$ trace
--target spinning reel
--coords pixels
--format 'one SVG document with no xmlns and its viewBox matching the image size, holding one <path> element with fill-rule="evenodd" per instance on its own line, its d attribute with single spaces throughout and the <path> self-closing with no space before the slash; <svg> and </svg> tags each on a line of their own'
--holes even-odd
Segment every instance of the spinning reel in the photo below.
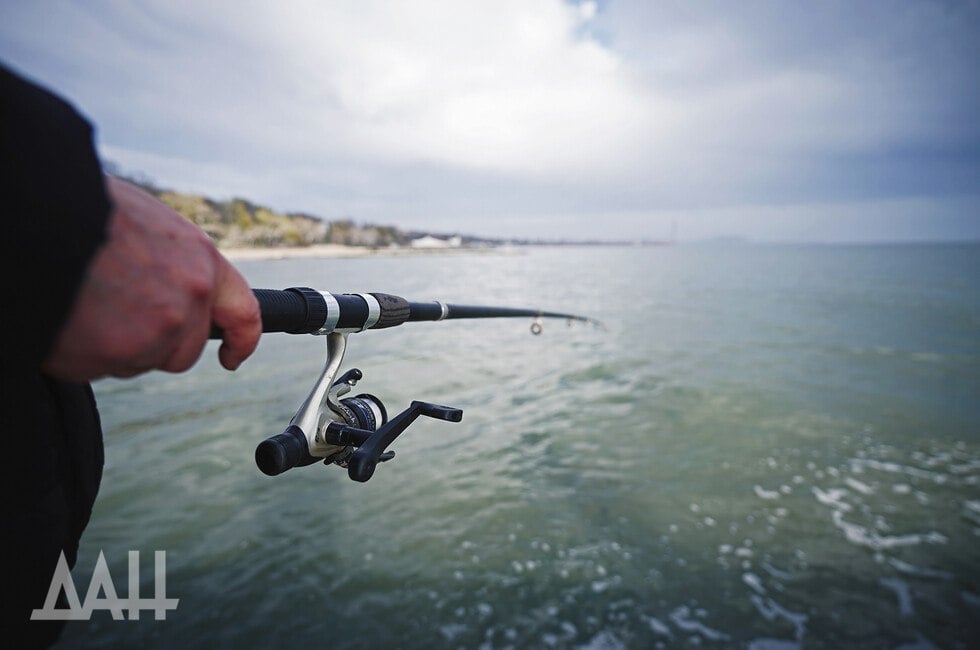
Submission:
<svg viewBox="0 0 980 650">
<path fill-rule="evenodd" d="M 421 415 L 455 423 L 461 421 L 463 413 L 460 409 L 414 400 L 408 408 L 389 420 L 385 406 L 377 397 L 366 393 L 344 398 L 364 375 L 357 367 L 349 370 L 335 380 L 346 348 L 347 333 L 332 332 L 327 335 L 327 360 L 324 368 L 313 388 L 284 432 L 263 441 L 256 449 L 256 462 L 260 470 L 271 477 L 294 467 L 308 465 L 322 460 L 326 465 L 333 463 L 347 468 L 351 480 L 364 482 L 370 479 L 379 463 L 393 459 L 394 453 L 386 448 Z"/>
<path fill-rule="evenodd" d="M 264 332 L 306 333 L 326 336 L 327 359 L 320 376 L 284 432 L 264 440 L 256 449 L 256 462 L 261 471 L 272 477 L 292 468 L 321 461 L 346 467 L 351 479 L 362 482 L 370 479 L 379 463 L 392 459 L 395 453 L 387 449 L 401 433 L 420 416 L 458 423 L 462 417 L 461 409 L 415 400 L 402 412 L 389 419 L 384 405 L 377 397 L 367 394 L 345 397 L 363 376 L 359 369 L 352 369 L 337 377 L 346 350 L 348 334 L 366 330 L 393 327 L 409 321 L 512 317 L 532 317 L 531 333 L 541 334 L 543 318 L 549 317 L 586 322 L 601 326 L 597 321 L 577 315 L 520 308 L 459 305 L 436 302 L 410 302 L 400 297 L 382 293 L 336 294 L 305 288 L 291 288 L 284 290 L 253 289 L 260 307 Z M 214 329 L 211 338 L 222 338 L 222 333 Z"/>
</svg>

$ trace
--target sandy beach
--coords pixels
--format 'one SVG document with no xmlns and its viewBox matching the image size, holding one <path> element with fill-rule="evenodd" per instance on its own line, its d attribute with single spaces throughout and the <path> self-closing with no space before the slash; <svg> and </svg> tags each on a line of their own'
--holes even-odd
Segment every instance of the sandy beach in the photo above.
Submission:
<svg viewBox="0 0 980 650">
<path fill-rule="evenodd" d="M 220 248 L 221 253 L 228 259 L 232 261 L 266 260 L 275 259 L 285 259 L 309 257 L 351 257 L 375 254 L 373 250 L 366 248 L 347 246 L 336 244 L 321 244 L 312 246 L 298 247 L 259 247 L 237 248 Z"/>
<path fill-rule="evenodd" d="M 220 248 L 222 254 L 231 261 L 269 260 L 280 259 L 307 258 L 330 258 L 380 256 L 417 255 L 505 252 L 511 249 L 503 248 L 411 248 L 405 247 L 375 248 L 334 244 L 319 244 L 305 247 L 260 247 L 238 248 Z"/>
</svg>

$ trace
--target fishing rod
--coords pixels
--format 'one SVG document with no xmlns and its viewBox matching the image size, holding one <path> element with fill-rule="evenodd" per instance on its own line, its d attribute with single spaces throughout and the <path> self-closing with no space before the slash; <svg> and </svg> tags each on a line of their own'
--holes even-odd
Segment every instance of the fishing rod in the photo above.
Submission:
<svg viewBox="0 0 980 650">
<path fill-rule="evenodd" d="M 258 445 L 255 455 L 257 466 L 264 473 L 273 477 L 292 468 L 320 462 L 346 467 L 351 480 L 365 482 L 372 477 L 378 464 L 394 458 L 394 452 L 387 449 L 401 433 L 420 416 L 452 422 L 461 422 L 462 410 L 429 402 L 413 401 L 407 409 L 389 419 L 385 405 L 376 397 L 367 393 L 344 398 L 364 375 L 355 367 L 338 377 L 350 334 L 368 330 L 390 328 L 407 322 L 470 319 L 532 317 L 531 332 L 538 336 L 543 330 L 543 318 L 553 318 L 602 326 L 597 320 L 573 314 L 522 308 L 454 304 L 438 302 L 411 302 L 401 297 L 382 293 L 335 294 L 302 287 L 294 287 L 283 290 L 253 289 L 261 311 L 263 333 L 279 333 L 325 335 L 327 352 L 325 364 L 313 387 L 283 433 L 270 437 Z M 210 338 L 221 338 L 220 330 L 213 330 Z"/>
</svg>

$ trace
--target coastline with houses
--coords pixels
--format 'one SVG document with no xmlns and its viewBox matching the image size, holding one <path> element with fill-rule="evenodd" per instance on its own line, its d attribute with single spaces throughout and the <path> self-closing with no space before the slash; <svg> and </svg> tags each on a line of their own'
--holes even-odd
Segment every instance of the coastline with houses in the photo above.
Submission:
<svg viewBox="0 0 980 650">
<path fill-rule="evenodd" d="M 141 187 L 199 227 L 211 238 L 226 257 L 232 260 L 250 260 L 307 257 L 346 257 L 494 251 L 500 253 L 512 252 L 523 246 L 659 246 L 669 242 L 591 241 L 487 238 L 456 233 L 437 233 L 421 231 L 405 231 L 391 225 L 360 224 L 350 219 L 329 220 L 305 213 L 282 213 L 243 198 L 217 200 L 201 195 L 164 189 L 142 176 L 133 177 L 118 173 L 110 165 L 107 171 Z"/>
</svg>

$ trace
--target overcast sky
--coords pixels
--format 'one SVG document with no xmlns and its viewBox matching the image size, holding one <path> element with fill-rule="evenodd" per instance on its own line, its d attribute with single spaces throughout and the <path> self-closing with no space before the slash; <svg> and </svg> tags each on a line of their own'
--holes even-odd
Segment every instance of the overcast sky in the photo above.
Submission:
<svg viewBox="0 0 980 650">
<path fill-rule="evenodd" d="M 218 2 L 161 0 L 146 2 L 0 2 L 0 60 L 65 95 L 97 125 L 100 154 L 130 172 L 142 172 L 162 185 L 221 198 L 242 196 L 276 209 L 430 230 L 498 236 L 665 239 L 675 222 L 681 241 L 734 235 L 762 241 L 980 240 L 980 2 L 889 1 L 885 2 L 694 2 L 533 0 L 373 2 Z"/>
</svg>

